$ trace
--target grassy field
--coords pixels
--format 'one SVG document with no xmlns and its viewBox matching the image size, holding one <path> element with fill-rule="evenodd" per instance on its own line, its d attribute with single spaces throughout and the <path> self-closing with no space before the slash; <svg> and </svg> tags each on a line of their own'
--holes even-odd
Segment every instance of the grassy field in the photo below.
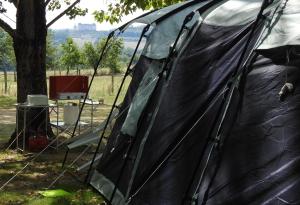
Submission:
<svg viewBox="0 0 300 205">
<path fill-rule="evenodd" d="M 93 82 L 89 96 L 91 98 L 96 100 L 100 99 L 104 99 L 104 104 L 112 104 L 116 93 L 120 85 L 123 75 L 119 74 L 114 77 L 114 86 L 112 86 L 112 77 L 109 75 L 100 75 L 96 76 Z M 4 78 L 3 72 L 0 75 L 0 107 L 5 107 L 12 106 L 16 102 L 17 88 L 16 82 L 14 82 L 14 75 L 11 71 L 8 74 L 7 93 L 5 93 Z M 122 101 L 122 97 L 124 96 L 129 83 L 129 79 L 128 77 L 123 88 L 126 88 L 122 90 L 121 95 L 120 101 Z M 85 70 L 81 72 L 84 75 L 90 75 L 89 79 L 91 79 L 92 70 Z M 49 71 L 47 74 L 47 78 L 50 76 L 58 75 L 58 72 Z M 75 74 L 75 71 L 71 71 L 71 74 Z M 112 89 L 114 91 L 112 94 Z"/>
<path fill-rule="evenodd" d="M 4 88 L 3 75 L 0 75 L 0 156 L 0 187 L 17 172 L 21 170 L 24 166 L 28 164 L 28 166 L 2 190 L 0 190 L 0 205 L 16 205 L 20 204 L 31 205 L 100 205 L 104 202 L 101 197 L 87 186 L 78 182 L 73 176 L 67 173 L 50 190 L 62 190 L 66 192 L 66 195 L 48 196 L 43 196 L 41 191 L 44 191 L 49 185 L 62 171 L 61 165 L 66 149 L 62 148 L 57 151 L 53 150 L 48 150 L 36 160 L 31 161 L 35 155 L 32 153 L 21 154 L 13 150 L 6 150 L 4 145 L 8 140 L 15 127 L 15 110 L 14 105 L 16 102 L 16 83 L 14 79 L 13 73 L 9 73 L 8 78 L 8 88 L 7 93 L 4 93 Z M 105 119 L 114 100 L 117 91 L 122 79 L 122 75 L 114 76 L 114 93 L 111 92 L 112 90 L 111 76 L 106 75 L 104 76 L 96 76 L 90 92 L 89 97 L 95 100 L 104 99 L 104 104 L 99 106 L 94 114 L 94 122 L 97 124 Z M 94 154 L 90 151 L 82 158 L 76 166 L 86 162 Z M 124 88 L 121 93 L 119 103 L 121 102 L 125 94 L 130 79 L 128 79 L 125 84 Z M 83 148 L 73 151 L 70 156 L 70 160 L 76 158 Z M 90 115 L 89 109 L 83 113 L 83 119 L 88 119 Z M 85 174 L 79 173 L 75 173 L 79 179 L 83 179 Z M 53 72 L 48 72 L 47 76 L 53 75 Z M 73 172 L 75 166 L 70 168 Z M 88 74 L 92 71 L 84 71 Z"/>
</svg>

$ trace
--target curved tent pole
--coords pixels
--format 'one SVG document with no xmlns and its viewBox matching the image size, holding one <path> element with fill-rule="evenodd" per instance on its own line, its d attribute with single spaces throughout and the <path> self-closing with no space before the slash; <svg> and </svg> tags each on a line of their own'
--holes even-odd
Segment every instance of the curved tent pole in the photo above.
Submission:
<svg viewBox="0 0 300 205">
<path fill-rule="evenodd" d="M 137 19 L 142 18 L 155 12 L 159 10 L 156 9 L 151 11 L 150 11 L 141 15 L 126 23 L 116 29 L 111 32 L 108 36 L 107 42 L 106 42 L 99 59 L 96 66 L 95 66 L 94 70 L 98 68 L 103 58 L 105 53 L 104 52 L 108 44 L 108 40 L 112 37 L 117 30 L 119 30 L 119 34 L 124 32 L 128 26 L 136 21 Z M 175 12 L 177 12 L 183 9 L 187 8 L 187 4 L 189 6 L 198 3 L 196 0 L 195 1 L 188 3 L 168 13 L 155 21 L 156 22 L 158 22 L 166 18 L 171 15 Z M 78 119 L 76 122 L 75 127 L 71 136 L 71 138 L 73 138 L 75 134 L 75 132 L 78 126 L 79 120 L 81 116 L 83 108 L 86 102 L 87 96 L 88 95 L 86 95 L 82 106 L 80 110 Z M 62 164 L 62 168 L 63 168 L 66 162 L 68 156 L 69 150 L 68 148 L 67 150 Z M 89 85 L 87 94 L 89 93 L 92 83 L 96 73 L 97 73 L 97 69 L 93 74 L 92 79 Z M 202 0 L 205 1 L 207 0 Z"/>
<path fill-rule="evenodd" d="M 193 17 L 197 11 L 198 12 L 200 13 L 204 12 L 210 8 L 218 3 L 219 3 L 223 0 L 213 0 L 208 3 L 199 9 L 188 14 L 185 19 L 180 32 L 178 36 L 177 37 L 176 42 L 172 48 L 172 52 L 169 53 L 171 54 L 167 57 L 168 61 L 170 61 L 173 56 L 176 52 L 176 46 L 183 31 L 186 27 L 185 26 L 189 21 L 193 19 Z M 149 175 L 139 188 L 138 187 L 134 193 L 130 196 L 129 197 L 131 186 L 131 184 L 127 191 L 127 195 L 126 199 L 128 200 L 126 204 L 130 203 L 131 199 L 135 196 L 150 179 L 160 168 L 162 164 L 166 161 L 166 157 L 161 163 L 151 171 Z M 159 76 L 163 76 L 164 76 L 164 72 L 167 80 L 169 79 L 171 74 L 172 74 L 172 70 L 168 68 L 169 62 L 167 62 L 166 62 L 164 67 L 163 70 Z M 153 124 L 157 113 L 158 111 L 158 107 L 154 112 L 149 126 L 147 132 L 146 130 L 147 135 L 148 135 Z M 138 166 L 139 162 L 139 159 L 136 165 L 135 163 L 135 167 L 133 171 L 134 172 L 135 172 Z M 158 104 L 161 102 L 162 96 L 161 94 L 159 97 Z M 140 149 L 138 155 L 142 154 L 143 149 L 141 151 Z M 134 177 L 132 177 L 132 182 L 134 179 Z M 160 77 L 159 80 L 163 79 Z"/>
<path fill-rule="evenodd" d="M 149 29 L 150 25 L 146 25 L 148 26 L 145 26 L 140 36 L 140 38 L 133 54 L 126 71 L 116 96 L 109 114 L 108 117 L 108 119 L 110 119 L 113 113 L 114 108 L 118 107 L 116 105 L 120 95 L 122 89 L 124 85 L 126 79 L 131 73 L 131 67 L 139 47 L 143 38 L 145 34 Z M 101 135 L 95 152 L 93 156 L 92 161 L 90 165 L 86 176 L 85 181 L 87 183 L 94 163 L 98 152 L 99 152 L 100 146 L 101 144 L 107 129 L 109 122 L 109 120 L 107 120 L 105 124 Z"/>
<path fill-rule="evenodd" d="M 170 52 L 164 63 L 162 70 L 158 76 L 158 81 L 154 89 L 153 93 L 154 93 L 158 86 L 160 82 L 160 81 L 164 79 L 163 76 L 167 80 L 170 72 L 168 68 L 169 68 L 169 64 L 176 53 L 176 47 L 183 32 L 186 28 L 186 24 L 192 20 L 196 12 L 192 12 L 186 16 L 178 34 L 175 41 L 173 46 L 171 47 Z M 137 169 L 138 168 L 141 156 L 144 149 L 144 144 L 141 144 L 139 148 L 132 172 L 131 171 L 131 176 L 125 199 L 126 200 L 130 201 L 129 194 L 130 193 Z M 128 153 L 124 162 L 119 176 L 116 184 L 115 185 L 114 192 L 112 193 L 115 193 L 119 182 L 121 178 L 128 160 L 134 144 L 135 144 L 136 138 L 135 136 L 135 139 L 131 144 L 128 150 Z M 157 115 L 159 106 L 157 106 L 151 118 L 151 120 L 147 129 L 146 134 L 143 138 L 145 139 L 149 136 L 151 128 L 152 128 L 156 115 Z M 160 94 L 158 104 L 160 104 L 162 98 L 162 94 Z M 113 199 L 114 195 L 112 195 L 110 200 L 109 203 L 111 203 Z M 147 140 L 143 140 L 144 142 Z M 148 102 L 150 101 L 149 99 Z"/>
<path fill-rule="evenodd" d="M 223 125 L 225 119 L 229 109 L 232 99 L 234 91 L 238 86 L 241 78 L 247 65 L 253 56 L 254 48 L 250 52 L 244 63 L 243 62 L 251 42 L 251 41 L 255 34 L 256 29 L 259 27 L 259 21 L 262 19 L 264 10 L 273 2 L 268 0 L 263 0 L 261 8 L 254 23 L 243 51 L 236 68 L 233 74 L 233 81 L 228 83 L 227 85 L 231 84 L 230 85 L 227 96 L 223 101 L 221 106 L 222 108 L 220 114 L 215 118 L 217 119 L 215 127 L 217 128 L 215 132 L 213 132 L 211 137 L 208 137 L 211 143 L 208 143 L 204 149 L 205 154 L 207 150 L 207 157 L 205 160 L 203 169 L 201 169 L 200 177 L 197 184 L 195 188 L 196 188 L 192 197 L 190 197 L 196 201 L 199 197 L 199 189 L 201 188 L 203 181 L 205 175 L 213 152 L 220 143 L 221 139 L 221 132 Z M 205 155 L 202 155 L 197 166 L 196 171 L 202 164 L 202 159 Z M 188 188 L 191 189 L 193 184 L 193 181 Z"/>
<path fill-rule="evenodd" d="M 212 0 L 196 0 L 189 2 L 185 4 L 180 7 L 175 9 L 171 12 L 163 16 L 155 22 L 158 23 L 159 23 L 171 16 L 181 11 L 182 10 L 194 5 L 199 3 L 201 2 L 210 1 L 214 1 Z M 222 0 L 218 0 L 220 1 Z"/>
<path fill-rule="evenodd" d="M 155 22 L 156 23 L 158 23 L 164 20 L 170 16 L 182 10 L 200 2 L 209 1 L 207 0 L 193 0 L 169 12 L 157 19 L 153 22 L 151 22 L 151 24 Z M 157 11 L 159 11 L 159 9 L 155 9 L 153 10 L 148 12 L 141 15 L 126 23 L 118 28 L 118 30 L 122 31 L 126 29 L 130 24 L 134 23 L 139 19 L 149 15 Z M 218 0 L 220 1 L 222 0 Z"/>
<path fill-rule="evenodd" d="M 79 112 L 78 117 L 75 124 L 71 137 L 72 139 L 75 135 L 75 133 L 79 123 L 82 113 L 84 107 L 86 103 L 87 98 L 89 93 L 94 79 L 97 72 L 99 66 L 102 61 L 103 58 L 107 52 L 107 47 L 110 40 L 114 35 L 115 34 L 115 30 L 109 34 L 104 46 L 101 53 L 96 65 L 95 64 L 94 71 L 94 72 L 91 79 L 90 84 L 89 82 L 88 90 L 86 94 L 82 105 Z M 68 148 L 65 154 L 64 159 L 62 165 L 62 167 L 63 169 L 66 162 L 69 152 L 69 148 Z"/>
</svg>

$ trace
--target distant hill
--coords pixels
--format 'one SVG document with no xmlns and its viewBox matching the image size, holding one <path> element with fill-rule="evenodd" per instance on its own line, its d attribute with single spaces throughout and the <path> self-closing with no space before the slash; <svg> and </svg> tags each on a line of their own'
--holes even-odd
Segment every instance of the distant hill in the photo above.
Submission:
<svg viewBox="0 0 300 205">
<path fill-rule="evenodd" d="M 110 32 L 110 31 L 85 30 L 65 29 L 63 30 L 52 30 L 52 32 L 54 36 L 54 43 L 55 45 L 59 45 L 65 42 L 68 37 L 70 37 L 81 47 L 86 42 L 90 42 L 94 43 L 98 41 L 99 39 L 107 37 Z M 129 27 L 121 36 L 124 40 L 125 47 L 132 48 L 134 48 L 138 40 L 143 27 L 139 26 L 140 27 Z"/>
</svg>

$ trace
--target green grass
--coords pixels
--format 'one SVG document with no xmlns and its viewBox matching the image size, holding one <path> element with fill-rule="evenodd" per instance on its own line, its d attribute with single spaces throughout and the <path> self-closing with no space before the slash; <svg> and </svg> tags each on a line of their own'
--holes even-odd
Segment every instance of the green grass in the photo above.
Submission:
<svg viewBox="0 0 300 205">
<path fill-rule="evenodd" d="M 0 143 L 3 143 L 8 141 L 15 128 L 15 124 L 1 124 L 0 122 Z"/>
<path fill-rule="evenodd" d="M 29 205 L 89 205 L 100 204 L 103 200 L 98 193 L 92 191 L 89 187 L 79 183 L 67 174 L 58 181 L 52 189 L 56 190 L 61 189 L 71 194 L 65 196 L 47 197 L 41 195 L 40 191 L 44 191 L 44 188 L 49 186 L 49 185 L 61 172 L 61 163 L 64 152 L 64 150 L 59 150 L 59 152 L 54 151 L 43 154 L 39 159 L 32 163 L 21 173 L 6 186 L 5 189 L 0 192 L 0 205 L 16 205 L 20 204 Z M 22 169 L 27 162 L 31 159 L 32 155 L 30 154 L 24 155 L 17 152 L 9 150 L 0 152 L 0 186 L 9 179 L 13 174 Z M 73 158 L 79 154 L 71 152 L 71 158 Z"/>
<path fill-rule="evenodd" d="M 108 75 L 100 75 L 96 76 L 92 85 L 89 95 L 89 97 L 96 100 L 103 99 L 105 104 L 111 105 L 114 100 L 122 80 L 123 76 L 124 75 L 120 74 L 114 77 L 114 91 L 112 94 L 112 77 Z M 17 86 L 14 80 L 13 73 L 8 73 L 8 93 L 4 94 L 4 80 L 3 75 L 0 75 L 0 108 L 12 108 L 16 102 Z M 126 92 L 128 86 L 131 79 L 128 77 L 124 84 L 118 103 L 122 102 Z M 92 71 L 90 70 L 85 70 L 81 73 L 90 75 L 89 79 L 91 79 L 90 73 L 91 75 Z M 53 70 L 46 73 L 48 77 L 54 75 Z M 55 74 L 58 75 L 60 74 L 57 71 Z M 65 75 L 65 72 L 61 73 Z M 73 70 L 71 73 L 74 74 Z"/>
<path fill-rule="evenodd" d="M 0 108 L 12 108 L 16 102 L 16 97 L 12 96 L 1 96 L 0 94 Z"/>
<path fill-rule="evenodd" d="M 55 197 L 51 198 L 45 197 L 37 193 L 25 194 L 21 194 L 17 192 L 8 192 L 6 191 L 0 192 L 0 204 L 3 205 L 16 205 L 20 204 L 25 205 L 97 205 L 104 201 L 103 200 L 98 194 L 89 189 L 80 189 L 76 191 L 70 191 L 71 195 L 70 196 L 60 197 Z"/>
</svg>

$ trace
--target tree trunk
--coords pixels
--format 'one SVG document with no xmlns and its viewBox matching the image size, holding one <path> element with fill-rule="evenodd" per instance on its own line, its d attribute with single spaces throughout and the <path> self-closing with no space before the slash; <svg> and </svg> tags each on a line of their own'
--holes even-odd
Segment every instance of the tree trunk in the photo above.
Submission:
<svg viewBox="0 0 300 205">
<path fill-rule="evenodd" d="M 14 71 L 14 82 L 17 82 L 17 74 L 15 70 Z"/>
<path fill-rule="evenodd" d="M 14 39 L 14 47 L 17 65 L 16 66 L 18 75 L 17 76 L 17 102 L 22 103 L 26 102 L 27 96 L 29 94 L 42 94 L 47 95 L 46 72 L 46 66 L 45 62 L 46 54 L 46 37 L 47 33 L 45 13 L 45 4 L 43 0 L 29 0 L 25 1 L 19 1 L 17 12 L 17 24 L 16 31 L 17 35 Z M 36 108 L 30 110 L 27 114 L 27 124 L 26 129 L 23 129 L 23 112 L 18 111 L 19 122 L 18 124 L 19 130 L 16 130 L 19 135 L 25 131 L 27 140 L 29 136 L 34 135 L 37 133 L 45 132 L 45 119 L 48 109 Z M 13 133 L 11 140 L 15 137 L 16 133 Z M 52 133 L 51 129 L 48 130 Z"/>
<path fill-rule="evenodd" d="M 7 87 L 8 82 L 6 81 L 8 81 L 7 76 L 7 71 L 4 67 L 4 72 L 3 70 L 4 74 L 4 94 L 7 94 L 8 90 L 8 85 Z"/>
<path fill-rule="evenodd" d="M 114 94 L 114 73 L 112 73 L 111 78 L 111 94 Z"/>
</svg>

